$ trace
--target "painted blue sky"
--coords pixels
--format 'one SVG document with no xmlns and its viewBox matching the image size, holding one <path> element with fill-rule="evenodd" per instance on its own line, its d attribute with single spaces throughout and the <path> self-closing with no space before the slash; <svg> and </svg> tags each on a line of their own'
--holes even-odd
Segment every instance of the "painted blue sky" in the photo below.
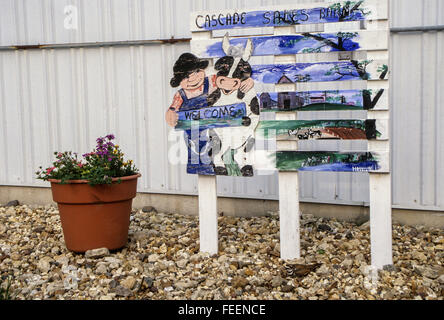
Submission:
<svg viewBox="0 0 444 320">
<path fill-rule="evenodd" d="M 321 41 L 301 35 L 291 35 L 288 36 L 251 37 L 253 44 L 253 55 L 259 56 L 268 55 L 278 55 L 303 53 L 307 50 L 319 48 L 319 52 L 324 52 L 341 51 L 336 48 L 326 45 Z M 225 56 L 222 47 L 222 41 L 221 41 L 207 47 L 206 51 L 201 53 L 200 56 L 205 58 L 214 57 L 220 57 Z M 359 35 L 356 33 L 353 39 L 344 39 L 343 48 L 344 46 L 345 51 L 354 51 L 360 49 L 359 40 Z M 313 35 L 320 36 L 337 44 L 338 42 L 338 37 L 336 33 L 322 33 Z M 233 46 L 240 46 L 243 48 L 246 46 L 247 38 L 241 38 L 237 39 L 231 39 L 229 43 Z"/>
<path fill-rule="evenodd" d="M 347 61 L 342 61 L 338 62 L 303 63 L 289 64 L 253 65 L 252 68 L 253 72 L 252 77 L 257 82 L 276 84 L 283 75 L 285 75 L 293 81 L 306 82 L 340 81 L 353 80 L 361 80 L 361 79 L 353 64 Z"/>
</svg>

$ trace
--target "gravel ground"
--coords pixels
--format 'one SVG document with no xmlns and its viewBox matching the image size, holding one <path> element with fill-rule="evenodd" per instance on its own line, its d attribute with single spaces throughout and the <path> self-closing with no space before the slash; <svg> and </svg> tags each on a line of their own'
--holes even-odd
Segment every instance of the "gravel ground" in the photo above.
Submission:
<svg viewBox="0 0 444 320">
<path fill-rule="evenodd" d="M 129 239 L 125 248 L 111 253 L 106 250 L 93 250 L 84 254 L 75 254 L 66 249 L 57 208 L 52 206 L 36 207 L 22 206 L 0 207 L 0 271 L 3 282 L 9 277 L 12 281 L 12 288 L 17 294 L 16 299 L 132 299 L 320 299 L 444 299 L 444 230 L 393 225 L 393 245 L 394 265 L 376 274 L 369 265 L 370 261 L 369 223 L 360 226 L 331 219 L 315 218 L 309 215 L 302 215 L 301 242 L 303 258 L 290 261 L 279 260 L 279 220 L 276 212 L 264 217 L 243 218 L 237 217 L 219 217 L 219 255 L 210 256 L 199 252 L 198 217 L 132 210 Z"/>
</svg>

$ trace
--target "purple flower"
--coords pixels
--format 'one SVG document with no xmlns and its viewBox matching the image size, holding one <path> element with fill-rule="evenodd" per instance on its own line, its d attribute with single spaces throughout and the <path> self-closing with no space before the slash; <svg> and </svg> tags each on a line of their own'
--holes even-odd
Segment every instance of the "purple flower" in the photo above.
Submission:
<svg viewBox="0 0 444 320">
<path fill-rule="evenodd" d="M 110 134 L 105 137 L 109 140 L 111 140 L 115 139 L 115 136 L 113 134 Z"/>
</svg>

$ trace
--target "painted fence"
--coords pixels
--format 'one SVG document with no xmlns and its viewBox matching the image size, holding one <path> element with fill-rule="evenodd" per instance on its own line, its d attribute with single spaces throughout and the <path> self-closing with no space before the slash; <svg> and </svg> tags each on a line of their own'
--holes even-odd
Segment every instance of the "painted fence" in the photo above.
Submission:
<svg viewBox="0 0 444 320">
<path fill-rule="evenodd" d="M 199 210 L 201 251 L 218 253 L 216 180 L 214 175 L 251 176 L 258 170 L 279 170 L 279 182 L 281 259 L 300 258 L 299 227 L 299 192 L 298 171 L 370 172 L 370 200 L 372 265 L 379 268 L 392 263 L 391 242 L 391 205 L 389 155 L 388 106 L 388 4 L 386 0 L 362 0 L 311 4 L 298 7 L 261 8 L 249 11 L 198 12 L 191 15 L 191 28 L 193 35 L 191 46 L 193 54 L 182 54 L 174 64 L 174 75 L 170 82 L 173 87 L 181 85 L 166 115 L 167 123 L 179 130 L 184 130 L 188 148 L 188 173 L 199 173 Z M 298 151 L 297 142 L 301 140 L 322 140 L 327 139 L 354 140 L 368 140 L 369 149 L 360 152 Z M 343 22 L 364 20 L 370 30 L 342 31 L 340 26 L 333 32 L 296 34 L 293 26 L 301 24 Z M 297 120 L 297 111 L 326 111 L 331 110 L 366 110 L 369 119 L 341 120 Z M 355 82 L 366 82 L 366 89 L 297 91 L 297 83 Z M 232 39 L 227 34 L 222 38 L 213 38 L 212 30 L 243 28 L 251 29 L 265 26 L 274 28 L 274 36 L 258 36 L 252 31 L 250 36 Z M 304 63 L 297 62 L 297 55 L 363 51 L 366 59 L 353 59 L 352 54 L 347 58 L 338 54 L 337 59 Z M 258 139 L 277 139 L 277 151 L 256 150 Z M 252 56 L 274 56 L 274 64 L 249 64 Z M 276 112 L 276 121 L 258 121 L 259 112 Z M 276 91 L 255 92 L 262 84 L 273 84 Z M 204 58 L 214 59 L 209 72 Z"/>
</svg>

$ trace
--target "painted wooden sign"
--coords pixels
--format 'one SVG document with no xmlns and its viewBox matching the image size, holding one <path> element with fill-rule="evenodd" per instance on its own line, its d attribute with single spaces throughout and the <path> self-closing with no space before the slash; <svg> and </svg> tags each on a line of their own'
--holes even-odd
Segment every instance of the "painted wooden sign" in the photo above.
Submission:
<svg viewBox="0 0 444 320">
<path fill-rule="evenodd" d="M 307 4 L 267 7 L 251 10 L 225 10 L 205 12 L 196 12 L 191 15 L 190 24 L 191 31 L 204 31 L 239 28 L 268 27 L 290 26 L 293 25 L 326 23 L 384 19 L 388 19 L 388 10 L 383 0 L 353 0 L 351 1 L 343 1 L 324 3 L 309 3 Z"/>
<path fill-rule="evenodd" d="M 264 36 L 245 38 L 235 38 L 229 42 L 235 47 L 245 47 L 248 38 L 252 41 L 254 49 L 252 53 L 253 56 L 280 55 L 307 53 L 314 53 L 344 51 L 381 50 L 387 49 L 388 45 L 388 32 L 384 33 L 376 31 L 358 31 L 354 32 L 318 33 L 304 33 L 297 35 Z M 221 57 L 225 55 L 222 46 L 222 39 L 211 39 L 209 40 L 197 40 L 191 41 L 191 45 L 192 51 L 197 53 L 201 58 L 210 58 Z"/>
<path fill-rule="evenodd" d="M 387 61 L 369 60 L 353 60 L 349 61 L 339 61 L 311 63 L 279 64 L 259 65 L 252 65 L 253 74 L 252 78 L 256 81 L 264 83 L 276 84 L 280 84 L 304 82 L 348 81 L 349 80 L 383 80 L 388 78 L 388 66 Z"/>
<path fill-rule="evenodd" d="M 307 111 L 329 111 L 352 110 L 387 110 L 388 102 L 388 89 L 367 89 L 365 90 L 333 90 L 317 91 L 295 92 L 266 92 L 258 93 L 258 96 L 261 112 Z"/>
<path fill-rule="evenodd" d="M 276 166 L 279 171 L 313 171 L 336 172 L 388 172 L 388 153 L 368 152 L 339 152 L 317 151 L 278 151 L 276 154 Z"/>
<path fill-rule="evenodd" d="M 251 77 L 252 69 L 248 61 L 253 50 L 252 41 L 247 41 L 244 47 L 233 47 L 227 35 L 223 42 L 223 48 L 225 55 L 217 60 L 214 66 L 215 74 L 207 75 L 208 61 L 202 59 L 191 53 L 183 53 L 175 63 L 173 69 L 174 74 L 170 81 L 171 87 L 181 87 L 175 94 L 173 100 L 165 116 L 168 124 L 178 130 L 183 130 L 188 153 L 187 173 L 193 174 L 210 175 L 253 176 L 253 155 L 255 130 L 259 122 L 259 104 L 254 87 L 254 81 Z"/>
<path fill-rule="evenodd" d="M 209 175 L 252 176 L 255 169 L 278 171 L 279 190 L 280 246 L 282 259 L 300 258 L 300 216 L 298 171 L 370 172 L 371 261 L 378 269 L 392 263 L 391 240 L 391 193 L 389 167 L 388 114 L 389 101 L 388 97 L 389 83 L 388 55 L 389 22 L 373 20 L 388 20 L 388 0 L 331 0 L 324 2 L 315 2 L 249 9 L 216 10 L 193 13 L 189 19 L 193 37 L 191 44 L 192 54 L 187 53 L 180 56 L 173 67 L 174 75 L 170 83 L 173 88 L 179 87 L 166 114 L 167 124 L 183 131 L 188 151 L 187 173 L 198 173 L 200 250 L 214 254 L 218 252 L 217 201 L 216 178 Z M 319 139 L 368 140 L 368 152 L 298 151 L 298 141 Z M 376 120 L 296 120 L 298 111 L 327 111 L 332 110 L 371 110 L 368 115 Z M 329 32 L 305 32 L 295 34 L 296 29 L 288 26 L 315 24 L 330 23 Z M 227 33 L 224 38 L 211 38 L 218 33 L 211 31 L 244 27 L 243 34 L 256 33 L 229 40 Z M 334 85 L 341 90 L 321 90 L 333 87 L 329 84 L 306 85 L 308 91 L 315 87 L 317 91 L 294 92 L 301 82 L 336 82 L 355 81 Z M 250 56 L 275 56 L 275 64 L 249 65 Z M 333 53 L 343 51 L 368 51 L 361 55 L 368 60 L 341 60 L 346 56 Z M 259 140 L 275 138 L 277 151 L 255 146 Z M 359 31 L 343 30 L 341 22 L 364 21 Z M 277 92 L 255 92 L 254 84 L 273 84 Z M 314 60 L 310 63 L 291 63 L 297 54 L 309 54 Z M 258 121 L 261 112 L 277 112 L 275 121 Z M 214 74 L 208 74 L 208 61 L 202 59 L 214 59 Z M 267 28 L 271 35 L 259 35 L 252 28 Z M 269 85 L 264 85 L 262 91 L 271 90 Z M 338 56 L 340 61 L 330 61 Z"/>
<path fill-rule="evenodd" d="M 379 140 L 388 140 L 387 128 L 388 120 L 282 120 L 280 121 L 272 120 L 270 121 L 261 121 L 256 131 L 258 136 L 262 136 L 266 139 L 276 136 L 276 140 L 313 140 L 330 139 L 353 140 L 368 140 L 372 139 Z"/>
</svg>

